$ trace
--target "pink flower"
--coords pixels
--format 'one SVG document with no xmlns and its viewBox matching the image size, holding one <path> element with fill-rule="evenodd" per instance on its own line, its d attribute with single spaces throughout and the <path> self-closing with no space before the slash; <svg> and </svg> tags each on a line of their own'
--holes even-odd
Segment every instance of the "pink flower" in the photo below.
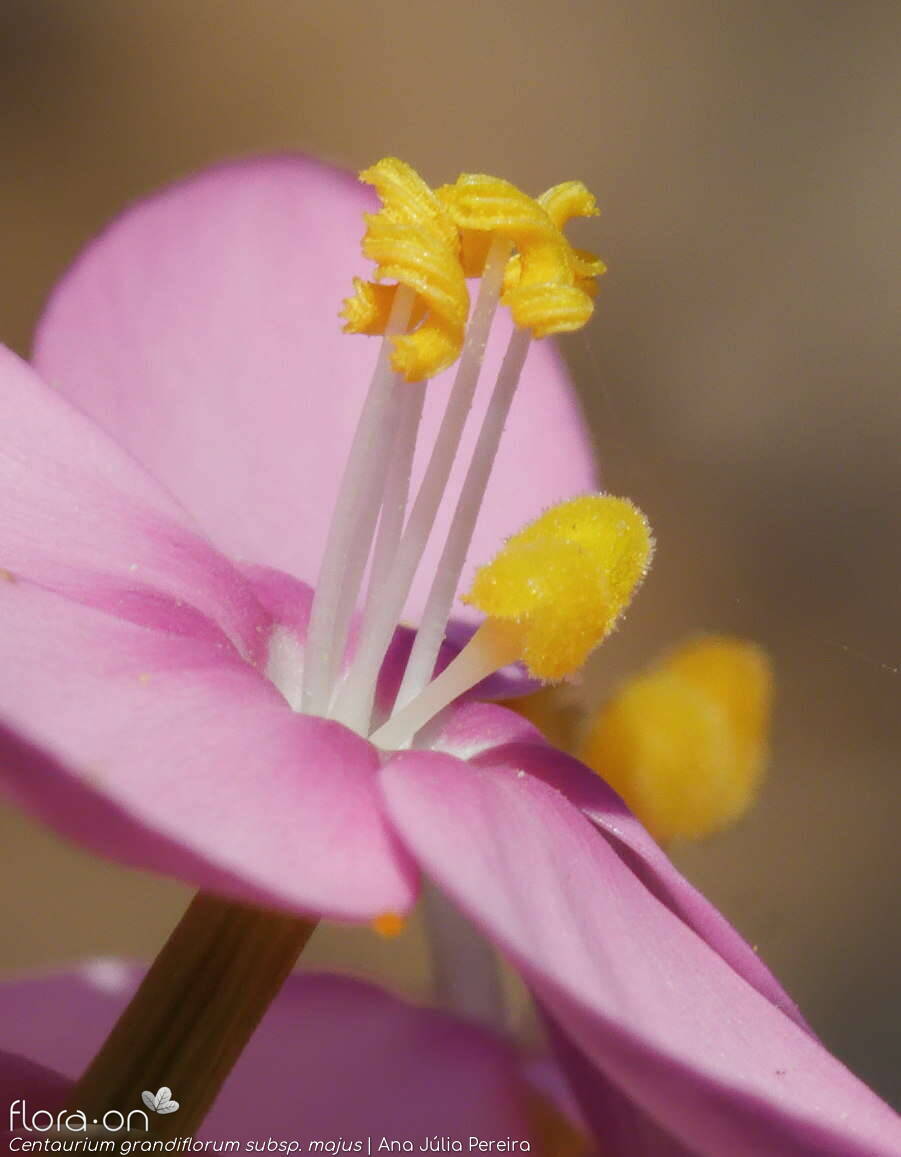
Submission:
<svg viewBox="0 0 901 1157">
<path fill-rule="evenodd" d="M 52 389 L 9 353 L 0 360 L 0 472 L 6 498 L 0 516 L 0 581 L 2 772 L 13 793 L 58 830 L 104 854 L 236 897 L 353 920 L 410 908 L 422 869 L 517 964 L 549 1018 L 590 1116 L 603 1100 L 607 1132 L 621 1130 L 620 1152 L 634 1154 L 638 1131 L 674 1138 L 660 1151 L 746 1157 L 826 1154 L 877 1157 L 901 1153 L 898 1118 L 815 1042 L 792 1003 L 751 950 L 674 869 L 613 793 L 587 769 L 546 745 L 527 723 L 500 708 L 469 702 L 452 711 L 430 747 L 385 757 L 354 731 L 290 709 L 292 663 L 303 656 L 312 581 L 370 353 L 363 342 L 339 337 L 331 317 L 357 266 L 355 243 L 367 194 L 346 178 L 310 162 L 286 158 L 221 168 L 136 207 L 94 243 L 57 290 L 39 330 L 35 363 Z M 575 402 L 551 347 L 536 345 L 495 471 L 471 555 L 480 561 L 543 505 L 592 486 L 593 472 Z M 398 680 L 402 634 L 382 670 L 383 693 Z M 429 387 L 425 429 L 434 429 L 439 384 Z"/>
<path fill-rule="evenodd" d="M 416 871 L 387 828 L 380 803 L 377 751 L 341 726 L 292 712 L 265 673 L 285 635 L 303 642 L 314 580 L 338 481 L 374 354 L 373 343 L 341 335 L 335 312 L 361 265 L 357 245 L 370 193 L 346 176 L 308 161 L 284 158 L 217 169 L 131 210 L 92 246 L 58 287 L 38 331 L 35 363 L 51 389 L 9 352 L 2 355 L 0 476 L 5 496 L 0 536 L 0 609 L 5 629 L 0 709 L 14 747 L 3 763 L 13 790 L 65 834 L 128 863 L 169 872 L 205 888 L 353 920 L 410 907 Z M 591 486 L 594 470 L 578 410 L 552 346 L 534 349 L 472 550 L 480 561 L 547 501 Z M 445 386 L 431 385 L 423 429 L 435 429 Z M 401 674 L 396 652 L 383 673 L 387 683 Z M 532 421 L 536 412 L 556 432 L 553 441 Z M 504 334 L 498 333 L 487 363 L 495 368 Z M 413 591 L 412 613 L 425 596 L 422 583 Z"/>
<path fill-rule="evenodd" d="M 309 1140 L 362 1140 L 387 1138 L 419 1144 L 435 1134 L 468 1142 L 470 1134 L 489 1140 L 530 1140 L 529 1089 L 523 1076 L 523 1063 L 513 1048 L 483 1029 L 440 1012 L 414 1006 L 362 982 L 325 974 L 292 975 L 268 1012 L 231 1075 L 198 1136 L 211 1139 L 265 1142 L 270 1139 L 301 1142 L 306 1153 Z M 140 979 L 140 970 L 112 960 L 99 960 L 71 972 L 18 981 L 0 987 L 0 1050 L 0 1098 L 6 1119 L 0 1118 L 0 1135 L 8 1128 L 35 1139 L 41 1132 L 21 1133 L 40 1110 L 57 1113 L 69 1088 L 98 1047 Z M 143 1122 L 139 1116 L 132 1119 L 140 1139 Z M 144 1105 L 122 1105 L 123 1115 Z M 41 1113 L 36 1122 L 41 1129 L 47 1120 Z"/>
</svg>

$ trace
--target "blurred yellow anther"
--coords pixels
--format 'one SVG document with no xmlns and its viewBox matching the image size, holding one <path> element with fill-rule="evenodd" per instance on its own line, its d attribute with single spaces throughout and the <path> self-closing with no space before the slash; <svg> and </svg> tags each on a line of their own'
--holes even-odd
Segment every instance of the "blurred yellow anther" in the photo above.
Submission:
<svg viewBox="0 0 901 1157">
<path fill-rule="evenodd" d="M 515 651 L 533 676 L 547 682 L 556 682 L 577 671 L 611 629 L 649 567 L 654 542 L 645 516 L 629 500 L 603 495 L 588 495 L 555 506 L 509 540 L 495 559 L 477 572 L 472 588 L 464 600 L 480 609 L 497 627 L 507 648 Z"/>
<path fill-rule="evenodd" d="M 412 319 L 413 332 L 393 338 L 392 367 L 410 382 L 432 377 L 453 363 L 461 351 L 469 307 L 469 298 L 459 254 L 460 242 L 458 231 L 434 192 L 411 167 L 394 158 L 385 158 L 359 175 L 361 180 L 375 187 L 384 205 L 380 211 L 366 216 L 367 229 L 361 246 L 365 256 L 376 263 L 375 282 L 354 279 L 355 294 L 343 304 L 344 332 L 371 334 L 384 333 L 398 285 L 408 286 L 416 294 Z M 397 285 L 379 284 L 386 279 Z"/>
<path fill-rule="evenodd" d="M 380 915 L 371 921 L 370 926 L 375 933 L 385 939 L 392 939 L 398 937 L 404 930 L 406 922 L 404 917 L 396 913 L 389 912 Z"/>
<path fill-rule="evenodd" d="M 536 338 L 582 328 L 593 312 L 594 279 L 604 268 L 594 256 L 574 250 L 562 232 L 562 225 L 574 215 L 589 216 L 598 213 L 594 199 L 581 182 L 568 182 L 549 191 L 540 199 L 532 198 L 505 180 L 479 174 L 463 174 L 454 185 L 440 187 L 436 192 L 461 232 L 461 259 L 467 276 L 481 275 L 493 236 L 506 237 L 519 250 L 507 267 L 502 298 L 518 326 L 529 329 Z"/>
<path fill-rule="evenodd" d="M 640 819 L 659 840 L 703 837 L 731 824 L 751 805 L 765 769 L 772 683 L 770 664 L 762 650 L 751 643 L 729 637 L 709 636 L 685 643 L 645 674 L 627 683 L 595 718 L 580 756 L 618 791 Z"/>
</svg>

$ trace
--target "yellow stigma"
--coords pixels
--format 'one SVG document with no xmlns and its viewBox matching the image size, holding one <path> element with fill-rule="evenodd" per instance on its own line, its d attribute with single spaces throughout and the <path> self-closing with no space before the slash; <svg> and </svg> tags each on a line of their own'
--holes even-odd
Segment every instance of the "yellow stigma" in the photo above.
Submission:
<svg viewBox="0 0 901 1157">
<path fill-rule="evenodd" d="M 345 301 L 341 315 L 345 321 L 345 333 L 384 334 L 398 285 L 407 286 L 415 295 L 411 325 L 417 327 L 412 332 L 393 338 L 392 367 L 410 383 L 434 376 L 453 363 L 460 354 L 469 308 L 469 297 L 461 261 L 459 232 L 434 192 L 411 167 L 394 158 L 385 158 L 359 175 L 361 180 L 375 187 L 384 205 L 380 211 L 366 216 L 367 229 L 361 246 L 365 256 L 376 263 L 375 282 L 354 279 L 355 295 Z M 397 285 L 379 284 L 384 279 L 395 281 Z"/>
<path fill-rule="evenodd" d="M 597 216 L 596 201 L 581 182 L 567 182 L 552 189 L 536 200 L 505 180 L 481 174 L 464 174 L 452 185 L 440 187 L 436 192 L 461 232 L 461 257 L 467 277 L 481 275 L 491 240 L 496 236 L 507 238 L 519 251 L 508 264 L 502 298 L 517 325 L 531 330 L 535 338 L 580 329 L 593 313 L 594 280 L 605 268 L 594 256 L 573 249 L 561 229 L 572 216 Z"/>
<path fill-rule="evenodd" d="M 751 643 L 719 635 L 694 639 L 675 650 L 649 672 L 627 683 L 597 716 L 590 729 L 581 754 L 583 760 L 609 782 L 658 840 L 703 837 L 731 824 L 751 805 L 763 774 L 766 759 L 772 687 L 771 665 L 763 651 Z"/>
<path fill-rule="evenodd" d="M 477 607 L 501 628 L 507 645 L 524 662 L 532 676 L 547 682 L 560 681 L 580 668 L 594 648 L 607 636 L 648 569 L 654 542 L 646 518 L 629 500 L 603 495 L 587 495 L 553 507 L 519 533 L 510 538 L 495 559 L 477 572 L 471 590 L 463 600 Z"/>
</svg>

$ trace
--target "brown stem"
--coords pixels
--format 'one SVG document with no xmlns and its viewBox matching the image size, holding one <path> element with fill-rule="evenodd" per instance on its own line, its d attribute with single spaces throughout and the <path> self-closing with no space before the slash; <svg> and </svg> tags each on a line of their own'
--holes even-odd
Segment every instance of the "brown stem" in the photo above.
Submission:
<svg viewBox="0 0 901 1157">
<path fill-rule="evenodd" d="M 168 1086 L 181 1108 L 166 1116 L 147 1111 L 154 1140 L 194 1134 L 262 1017 L 283 984 L 314 929 L 315 922 L 198 893 L 153 964 L 136 993 L 70 1097 L 72 1108 L 83 1110 L 89 1120 L 101 1119 L 108 1110 L 117 1110 L 127 1118 L 131 1110 L 144 1108 L 140 1094 Z"/>
</svg>

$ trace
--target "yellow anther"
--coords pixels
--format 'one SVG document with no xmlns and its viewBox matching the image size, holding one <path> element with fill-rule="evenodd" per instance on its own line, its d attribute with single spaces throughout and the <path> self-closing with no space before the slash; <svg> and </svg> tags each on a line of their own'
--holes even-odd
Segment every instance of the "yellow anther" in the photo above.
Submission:
<svg viewBox="0 0 901 1157">
<path fill-rule="evenodd" d="M 353 283 L 355 294 L 343 303 L 341 315 L 345 322 L 345 332 L 370 335 L 385 334 L 397 291 L 397 285 L 368 282 L 355 276 Z M 426 317 L 427 308 L 422 299 L 416 296 L 409 323 L 412 329 Z"/>
<path fill-rule="evenodd" d="M 592 217 L 600 215 L 595 198 L 583 183 L 578 181 L 568 181 L 553 187 L 539 197 L 538 202 L 545 209 L 555 226 L 561 231 L 573 217 Z M 606 266 L 597 256 L 587 251 L 570 247 L 569 255 L 577 287 L 594 299 L 597 292 L 597 279 L 606 272 Z M 505 288 L 509 290 L 518 284 L 520 272 L 519 259 L 517 255 L 509 262 L 505 276 Z"/>
<path fill-rule="evenodd" d="M 533 676 L 547 682 L 560 681 L 581 667 L 590 653 L 609 632 L 647 571 L 654 545 L 646 517 L 630 501 L 605 495 L 588 495 L 553 507 L 522 531 L 510 538 L 495 559 L 478 571 L 471 590 L 464 600 L 482 611 L 501 628 L 506 645 L 515 650 Z"/>
<path fill-rule="evenodd" d="M 575 251 L 562 233 L 562 224 L 573 215 L 593 215 L 598 211 L 591 195 L 580 182 L 567 182 L 544 194 L 549 203 L 530 197 L 505 180 L 479 174 L 464 174 L 453 184 L 436 190 L 461 232 L 461 259 L 467 276 L 480 276 L 493 236 L 507 237 L 519 250 L 507 266 L 502 301 L 510 308 L 515 324 L 531 330 L 535 338 L 577 329 L 586 323 L 593 311 L 593 280 L 604 268 L 592 255 Z"/>
<path fill-rule="evenodd" d="M 406 924 L 405 918 L 397 913 L 388 912 L 378 916 L 371 921 L 370 926 L 375 933 L 384 939 L 392 939 L 397 937 L 404 931 Z"/>
<path fill-rule="evenodd" d="M 555 224 L 561 230 L 573 217 L 591 217 L 600 215 L 595 198 L 581 181 L 569 181 L 553 187 L 539 197 L 539 202 L 544 207 Z M 606 266 L 602 260 L 591 252 L 571 247 L 571 257 L 577 286 L 593 298 L 597 292 L 597 279 L 606 272 Z"/>
<path fill-rule="evenodd" d="M 460 242 L 458 231 L 437 196 L 410 166 L 388 157 L 360 174 L 361 181 L 374 185 L 384 205 L 380 211 L 366 216 L 367 227 L 362 246 L 364 255 L 376 263 L 376 282 L 354 281 L 355 294 L 343 304 L 344 332 L 373 334 L 384 332 L 398 284 L 414 291 L 413 332 L 393 338 L 392 367 L 410 382 L 433 376 L 454 362 L 461 351 L 469 306 L 469 297 L 459 254 Z M 378 284 L 386 278 L 397 285 Z"/>
<path fill-rule="evenodd" d="M 478 258 L 486 256 L 491 236 L 498 235 L 507 238 L 517 246 L 531 282 L 546 281 L 562 284 L 572 284 L 572 275 L 566 250 L 568 243 L 540 203 L 506 180 L 482 174 L 462 174 L 453 185 L 442 186 L 436 192 L 466 241 L 463 250 L 466 257 L 464 264 L 467 276 L 478 276 L 483 271 Z M 481 238 L 466 236 L 470 232 L 481 234 Z"/>
<path fill-rule="evenodd" d="M 658 839 L 701 838 L 735 822 L 752 803 L 765 768 L 772 685 L 770 663 L 760 648 L 739 639 L 715 636 L 692 640 L 675 650 L 649 672 L 627 683 L 600 712 L 590 728 L 581 757 L 611 784 Z"/>
</svg>

